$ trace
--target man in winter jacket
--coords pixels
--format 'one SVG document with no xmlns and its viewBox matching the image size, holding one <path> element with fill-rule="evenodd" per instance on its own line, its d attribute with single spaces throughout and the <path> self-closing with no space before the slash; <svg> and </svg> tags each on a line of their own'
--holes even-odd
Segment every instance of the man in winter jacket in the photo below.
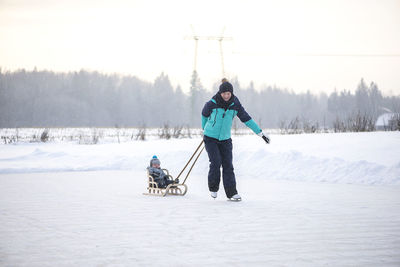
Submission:
<svg viewBox="0 0 400 267">
<path fill-rule="evenodd" d="M 257 124 L 244 109 L 239 100 L 233 93 L 233 86 L 224 78 L 217 94 L 213 96 L 211 100 L 206 103 L 202 111 L 202 126 L 204 133 L 204 139 L 205 147 L 209 157 L 210 164 L 208 176 L 208 185 L 212 197 L 216 199 L 219 188 L 221 172 L 220 171 L 221 164 L 223 170 L 222 174 L 223 178 L 223 183 L 226 195 L 230 200 L 240 201 L 241 198 L 237 191 L 234 170 L 232 163 L 232 146 L 231 133 L 232 121 L 236 115 L 244 124 L 261 137 L 268 143 L 270 140 L 267 134 L 266 136 Z"/>
</svg>

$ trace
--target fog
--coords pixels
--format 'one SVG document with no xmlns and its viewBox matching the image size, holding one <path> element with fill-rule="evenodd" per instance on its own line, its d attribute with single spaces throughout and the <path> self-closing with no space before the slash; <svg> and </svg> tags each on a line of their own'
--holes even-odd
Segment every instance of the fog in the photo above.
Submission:
<svg viewBox="0 0 400 267">
<path fill-rule="evenodd" d="M 172 87 L 168 74 L 162 73 L 151 83 L 134 76 L 111 75 L 93 71 L 65 72 L 40 71 L 34 70 L 0 71 L 0 127 L 161 127 L 165 125 L 174 126 L 201 127 L 201 111 L 204 104 L 218 91 L 219 81 L 216 81 L 212 88 L 205 88 L 196 72 L 192 73 L 191 88 Z M 262 128 L 277 128 L 290 121 L 296 119 L 326 128 L 332 128 L 334 121 L 358 114 L 366 115 L 374 119 L 386 112 L 400 112 L 400 96 L 383 96 L 377 84 L 373 82 L 368 83 L 361 78 L 358 86 L 349 90 L 337 90 L 327 94 L 298 93 L 274 86 L 267 86 L 255 91 L 253 83 L 245 84 L 240 83 L 240 76 L 229 81 L 233 84 L 235 94 L 252 117 Z M 243 127 L 239 120 L 235 118 L 234 127 Z"/>
</svg>

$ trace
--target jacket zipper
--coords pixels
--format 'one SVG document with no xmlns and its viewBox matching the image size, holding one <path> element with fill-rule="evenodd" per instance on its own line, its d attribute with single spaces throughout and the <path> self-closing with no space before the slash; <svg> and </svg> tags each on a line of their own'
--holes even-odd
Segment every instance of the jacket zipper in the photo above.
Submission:
<svg viewBox="0 0 400 267">
<path fill-rule="evenodd" d="M 214 118 L 214 122 L 212 126 L 213 128 L 216 122 L 216 119 L 218 111 L 218 109 L 216 109 L 216 113 Z"/>
</svg>

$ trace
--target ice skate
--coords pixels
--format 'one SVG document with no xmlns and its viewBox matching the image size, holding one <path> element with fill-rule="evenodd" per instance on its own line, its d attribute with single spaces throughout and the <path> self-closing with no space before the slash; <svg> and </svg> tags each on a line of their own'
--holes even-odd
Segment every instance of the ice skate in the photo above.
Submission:
<svg viewBox="0 0 400 267">
<path fill-rule="evenodd" d="M 231 198 L 228 198 L 229 201 L 237 201 L 235 202 L 241 201 L 241 196 L 238 194 L 233 195 Z"/>
</svg>

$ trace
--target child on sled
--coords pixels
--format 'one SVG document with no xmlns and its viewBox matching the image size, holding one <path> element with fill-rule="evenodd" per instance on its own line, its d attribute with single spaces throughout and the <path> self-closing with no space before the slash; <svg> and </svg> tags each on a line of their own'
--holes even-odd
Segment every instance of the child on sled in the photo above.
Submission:
<svg viewBox="0 0 400 267">
<path fill-rule="evenodd" d="M 153 157 L 150 162 L 150 166 L 148 167 L 147 168 L 149 175 L 151 175 L 157 184 L 159 188 L 165 188 L 170 184 L 175 184 L 179 183 L 179 179 L 172 180 L 170 176 L 163 171 L 160 166 L 160 160 L 156 157 L 158 156 L 153 156 Z"/>
</svg>

